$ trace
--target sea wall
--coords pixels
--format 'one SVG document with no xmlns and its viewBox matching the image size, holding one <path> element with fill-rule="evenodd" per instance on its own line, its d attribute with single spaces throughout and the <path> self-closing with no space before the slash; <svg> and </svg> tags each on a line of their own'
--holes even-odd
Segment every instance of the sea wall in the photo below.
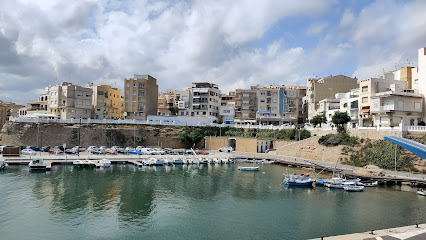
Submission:
<svg viewBox="0 0 426 240">
<path fill-rule="evenodd" d="M 8 123 L 3 126 L 0 136 L 0 144 L 4 144 L 22 146 L 61 146 L 65 144 L 68 146 L 74 146 L 79 144 L 79 134 L 80 136 L 80 145 L 85 147 L 93 145 L 96 146 L 111 146 L 115 145 L 122 146 L 153 146 L 177 148 L 184 148 L 185 146 L 179 142 L 177 137 L 179 132 L 185 130 L 181 128 L 162 126 L 139 126 L 111 125 L 83 125 L 46 124 Z M 204 146 L 204 141 L 200 141 L 199 146 Z"/>
</svg>

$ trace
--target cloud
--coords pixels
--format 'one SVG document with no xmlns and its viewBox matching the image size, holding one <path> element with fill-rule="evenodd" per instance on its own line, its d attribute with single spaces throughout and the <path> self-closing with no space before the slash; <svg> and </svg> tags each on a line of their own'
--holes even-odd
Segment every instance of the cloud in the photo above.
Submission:
<svg viewBox="0 0 426 240">
<path fill-rule="evenodd" d="M 307 35 L 316 35 L 322 32 L 323 32 L 323 31 L 328 25 L 328 23 L 324 22 L 320 23 L 315 23 L 310 25 L 306 32 Z"/>
</svg>

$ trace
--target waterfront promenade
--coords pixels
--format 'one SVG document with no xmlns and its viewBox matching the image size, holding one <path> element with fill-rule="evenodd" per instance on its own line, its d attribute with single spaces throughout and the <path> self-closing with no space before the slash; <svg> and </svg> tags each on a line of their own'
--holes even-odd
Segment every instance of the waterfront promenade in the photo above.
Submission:
<svg viewBox="0 0 426 240">
<path fill-rule="evenodd" d="M 422 240 L 426 239 L 426 224 L 420 224 L 418 225 L 413 225 L 395 228 L 386 229 L 369 231 L 369 232 L 358 233 L 350 234 L 335 236 L 326 236 L 317 238 L 311 240 L 322 240 L 320 239 L 329 240 L 343 240 L 341 239 L 348 240 L 398 240 L 402 239 L 407 240 Z"/>
</svg>

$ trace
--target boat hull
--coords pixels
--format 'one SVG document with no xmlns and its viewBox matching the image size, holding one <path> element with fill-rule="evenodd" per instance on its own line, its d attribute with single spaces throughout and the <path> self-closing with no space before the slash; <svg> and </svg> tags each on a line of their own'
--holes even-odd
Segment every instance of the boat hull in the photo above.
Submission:
<svg viewBox="0 0 426 240">
<path fill-rule="evenodd" d="M 243 171 L 258 171 L 261 169 L 258 167 L 238 167 L 238 170 Z"/>
<path fill-rule="evenodd" d="M 311 187 L 313 186 L 313 182 L 293 182 L 285 181 L 285 184 L 288 186 L 296 186 L 307 187 Z"/>
</svg>

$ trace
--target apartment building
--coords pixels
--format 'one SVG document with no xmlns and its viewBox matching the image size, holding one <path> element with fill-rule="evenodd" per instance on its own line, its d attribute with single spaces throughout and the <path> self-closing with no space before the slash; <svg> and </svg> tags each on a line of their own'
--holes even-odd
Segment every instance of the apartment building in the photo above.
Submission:
<svg viewBox="0 0 426 240">
<path fill-rule="evenodd" d="M 235 101 L 235 118 L 234 122 L 236 123 L 243 124 L 256 124 L 256 115 L 258 110 L 257 105 L 257 87 L 251 87 L 251 89 L 238 89 L 236 90 Z"/>
<path fill-rule="evenodd" d="M 191 116 L 199 117 L 202 116 L 218 119 L 219 115 L 219 108 L 221 105 L 221 92 L 216 84 L 204 82 L 199 82 L 197 83 L 193 83 L 193 87 L 190 89 L 192 97 L 192 101 L 190 103 Z"/>
<path fill-rule="evenodd" d="M 146 120 L 148 115 L 157 115 L 158 101 L 158 90 L 157 79 L 149 75 L 141 75 L 135 74 L 134 78 L 124 79 L 124 114 L 126 118 L 133 119 Z"/>
<path fill-rule="evenodd" d="M 352 89 L 360 87 L 358 85 L 357 78 L 352 78 L 342 75 L 338 75 L 336 76 L 331 76 L 323 78 L 311 78 L 307 80 L 307 91 L 306 95 L 307 107 L 307 117 L 309 122 L 317 113 L 317 109 L 319 108 L 319 101 L 328 98 L 333 98 L 336 93 L 343 93 L 348 92 Z"/>
<path fill-rule="evenodd" d="M 319 102 L 319 106 L 317 110 L 317 114 L 319 115 L 324 114 L 327 120 L 327 122 L 331 122 L 332 118 L 332 116 L 336 113 L 334 112 L 340 111 L 340 103 L 341 99 L 337 95 L 336 98 L 327 98 L 320 101 Z"/>
<path fill-rule="evenodd" d="M 92 97 L 92 110 L 91 119 L 118 119 L 122 117 L 121 96 L 121 89 L 111 87 L 110 85 L 93 85 L 93 83 L 89 83 L 85 86 L 93 90 Z"/>
<path fill-rule="evenodd" d="M 52 114 L 63 120 L 68 119 L 87 119 L 91 117 L 92 105 L 92 89 L 79 86 L 68 82 L 64 82 L 60 85 L 49 87 L 48 92 L 48 109 L 51 115 Z"/>
<path fill-rule="evenodd" d="M 416 68 L 404 67 L 399 70 L 385 73 L 378 78 L 370 78 L 360 81 L 360 126 L 397 126 L 402 122 L 407 125 L 416 125 L 422 120 L 423 106 L 423 96 L 418 89 L 411 89 L 410 87 L 417 87 L 419 84 L 418 80 L 412 78 L 417 74 L 411 74 Z"/>
<path fill-rule="evenodd" d="M 221 105 L 219 108 L 219 123 L 232 124 L 234 123 L 235 115 L 235 92 L 229 92 L 229 94 L 227 95 L 222 95 L 221 98 Z"/>
<path fill-rule="evenodd" d="M 354 128 L 355 128 L 360 125 L 359 124 L 359 117 L 358 119 L 359 113 L 359 88 L 355 88 L 357 89 L 353 89 L 346 93 L 340 94 L 340 108 L 339 112 L 346 112 L 351 118 L 349 125 L 349 127 Z"/>
<path fill-rule="evenodd" d="M 256 119 L 258 124 L 266 124 L 281 125 L 285 122 L 297 122 L 297 118 L 290 118 L 284 115 L 284 112 L 289 112 L 289 106 L 288 102 L 287 97 L 284 93 L 284 86 L 270 86 L 268 87 L 257 87 L 257 100 L 258 110 L 256 115 Z"/>
<path fill-rule="evenodd" d="M 288 106 L 288 112 L 283 112 L 283 115 L 288 118 L 291 119 L 291 123 L 296 123 L 301 124 L 304 122 L 303 107 L 303 99 L 306 95 L 306 87 L 304 86 L 284 86 L 284 94 L 286 95 Z"/>
<path fill-rule="evenodd" d="M 48 107 L 48 102 L 49 104 L 48 97 L 49 93 L 48 95 L 49 88 L 46 88 L 46 93 L 40 94 L 40 95 L 37 100 L 38 101 L 29 102 L 26 107 L 19 109 L 19 116 L 24 116 L 32 118 L 37 118 L 52 119 L 59 118 L 55 115 L 50 113 L 50 109 Z"/>
<path fill-rule="evenodd" d="M 158 104 L 157 115 L 160 116 L 170 116 L 177 115 L 178 111 L 177 107 L 175 103 L 176 99 L 175 92 L 174 90 L 167 90 L 167 91 L 163 93 L 159 93 L 158 98 Z"/>
</svg>

